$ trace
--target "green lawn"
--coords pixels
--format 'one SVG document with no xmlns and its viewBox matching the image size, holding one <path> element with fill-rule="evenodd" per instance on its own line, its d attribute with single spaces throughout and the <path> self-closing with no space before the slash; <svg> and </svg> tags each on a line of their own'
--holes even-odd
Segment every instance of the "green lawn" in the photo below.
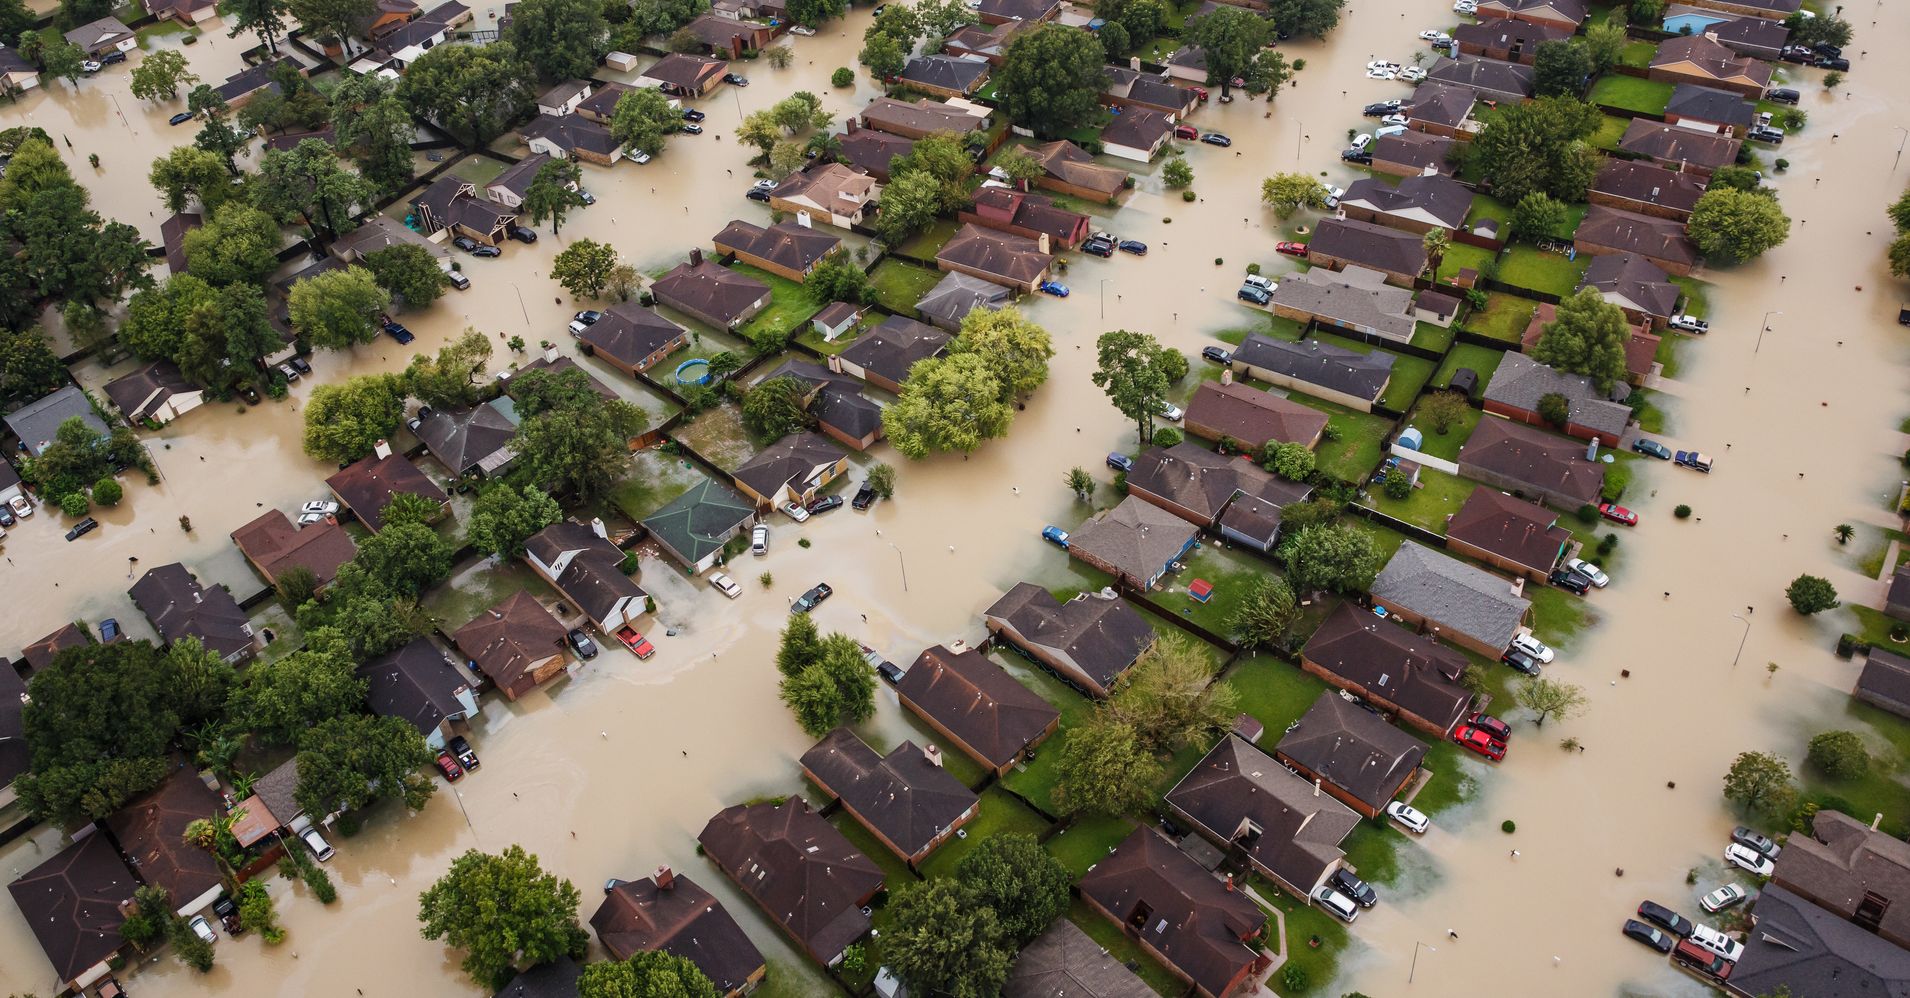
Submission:
<svg viewBox="0 0 1910 998">
<path fill-rule="evenodd" d="M 833 341 L 825 340 L 812 323 L 805 323 L 795 341 L 825 356 L 838 355 L 852 344 L 861 333 L 878 325 L 885 318 L 881 314 L 870 312 L 861 322 L 837 336 Z"/>
<path fill-rule="evenodd" d="M 1871 758 L 1867 773 L 1851 779 L 1838 780 L 1825 776 L 1807 763 L 1797 767 L 1806 797 L 1854 816 L 1885 814 L 1882 830 L 1889 835 L 1903 837 L 1909 830 L 1902 807 L 1906 763 L 1910 761 L 1910 722 L 1853 699 L 1845 700 L 1846 716 L 1851 723 L 1829 725 L 1826 730 L 1852 730 L 1864 736 Z"/>
<path fill-rule="evenodd" d="M 1672 83 L 1614 74 L 1609 74 L 1598 80 L 1591 89 L 1589 99 L 1592 103 L 1654 115 L 1663 113 L 1674 89 Z M 1644 43 L 1649 51 L 1649 43 Z"/>
<path fill-rule="evenodd" d="M 1580 631 L 1596 619 L 1585 599 L 1553 586 L 1529 586 L 1525 587 L 1525 595 L 1531 601 L 1533 614 L 1532 628 L 1544 642 L 1556 648 L 1563 648 L 1572 644 Z"/>
<path fill-rule="evenodd" d="M 1329 417 L 1329 430 L 1337 439 L 1323 440 L 1316 449 L 1316 467 L 1321 471 L 1344 482 L 1362 483 L 1379 462 L 1382 454 L 1381 441 L 1391 428 L 1393 422 L 1380 415 L 1359 412 L 1296 392 L 1289 396 L 1290 400 L 1327 413 Z"/>
<path fill-rule="evenodd" d="M 1512 295 L 1494 292 L 1488 294 L 1486 308 L 1472 312 L 1464 322 L 1464 328 L 1476 334 L 1515 345 L 1520 344 L 1525 330 L 1539 304 L 1532 300 Z"/>
<path fill-rule="evenodd" d="M 1269 572 L 1267 564 L 1243 552 L 1203 542 L 1185 562 L 1186 570 L 1167 580 L 1172 588 L 1148 593 L 1148 601 L 1172 613 L 1180 614 L 1193 623 L 1215 634 L 1229 637 L 1232 631 L 1231 620 L 1255 579 Z M 1204 580 L 1214 587 L 1207 603 L 1198 602 L 1188 595 L 1185 587 L 1196 579 Z"/>
<path fill-rule="evenodd" d="M 1423 739 L 1429 747 L 1423 765 L 1437 774 L 1414 799 L 1413 806 L 1432 817 L 1472 800 L 1478 784 L 1465 770 L 1465 764 L 1471 760 L 1466 752 L 1450 741 Z M 1508 697 L 1494 697 L 1501 711 L 1505 710 L 1510 701 Z M 1516 674 L 1509 667 L 1501 667 L 1493 671 L 1509 676 Z"/>
<path fill-rule="evenodd" d="M 1590 144 L 1595 148 L 1611 152 L 1618 148 L 1618 144 L 1629 127 L 1629 120 L 1609 115 L 1603 115 L 1599 126 L 1590 139 Z"/>
<path fill-rule="evenodd" d="M 1117 960 L 1130 967 L 1152 989 L 1162 996 L 1176 996 L 1186 993 L 1187 986 L 1141 948 L 1139 944 L 1122 933 L 1119 927 L 1089 907 L 1077 898 L 1071 906 L 1067 917 Z"/>
<path fill-rule="evenodd" d="M 1859 540 L 1875 532 L 1877 536 L 1873 546 L 1866 551 L 1857 562 L 1857 567 L 1867 578 L 1876 578 L 1883 570 L 1889 543 L 1893 540 L 1900 542 L 1896 565 L 1910 558 L 1910 536 L 1901 531 L 1887 528 L 1877 528 L 1860 523 L 1857 527 Z"/>
<path fill-rule="evenodd" d="M 1448 282 L 1454 279 L 1461 269 L 1469 268 L 1482 273 L 1491 265 L 1497 255 L 1493 251 L 1480 247 L 1454 243 L 1448 249 L 1442 258 L 1436 276 L 1439 281 Z"/>
<path fill-rule="evenodd" d="M 1656 54 L 1657 45 L 1651 42 L 1642 40 L 1637 40 L 1628 43 L 1620 56 L 1620 64 L 1635 68 L 1647 68 Z"/>
<path fill-rule="evenodd" d="M 1426 349 L 1443 355 L 1454 341 L 1455 333 L 1453 328 L 1419 320 L 1415 325 L 1414 335 L 1410 341 L 1411 346 Z"/>
<path fill-rule="evenodd" d="M 1366 532 L 1373 540 L 1377 564 L 1382 567 L 1387 563 L 1407 539 L 1404 534 L 1364 518 L 1354 517 L 1345 521 L 1351 528 Z"/>
<path fill-rule="evenodd" d="M 1482 411 L 1468 406 L 1462 416 L 1450 426 L 1444 435 L 1436 433 L 1429 422 L 1421 420 L 1409 420 L 1410 425 L 1417 427 L 1423 435 L 1420 451 L 1430 456 L 1456 461 L 1460 447 L 1467 441 L 1482 416 Z"/>
<path fill-rule="evenodd" d="M 1400 520 L 1443 535 L 1446 529 L 1446 517 L 1458 511 L 1477 486 L 1471 481 L 1428 468 L 1421 468 L 1418 484 L 1405 500 L 1393 500 L 1377 487 L 1371 491 L 1365 503 L 1372 508 Z"/>
<path fill-rule="evenodd" d="M 1498 279 L 1513 286 L 1557 295 L 1563 298 L 1571 294 L 1593 258 L 1588 254 L 1580 254 L 1577 260 L 1569 260 L 1563 255 L 1541 251 L 1529 245 L 1515 245 L 1509 249 L 1501 261 Z"/>
<path fill-rule="evenodd" d="M 1348 944 L 1349 934 L 1346 925 L 1316 906 L 1288 896 L 1263 878 L 1256 876 L 1249 879 L 1257 892 L 1284 914 L 1288 962 L 1271 980 L 1278 994 L 1289 997 L 1321 994 L 1337 975 L 1339 959 Z M 1282 977 L 1292 968 L 1303 978 L 1303 987 L 1289 987 Z M 1318 946 L 1311 945 L 1314 938 L 1320 942 Z"/>
<path fill-rule="evenodd" d="M 1654 359 L 1661 367 L 1662 376 L 1666 378 L 1677 378 L 1680 368 L 1680 359 L 1678 355 L 1680 346 L 1688 340 L 1688 336 L 1668 330 L 1663 334 L 1655 353 Z"/>
<path fill-rule="evenodd" d="M 927 260 L 933 259 L 940 250 L 956 233 L 961 226 L 956 221 L 948 219 L 938 219 L 922 232 L 911 238 L 900 247 L 901 251 L 914 258 Z"/>
<path fill-rule="evenodd" d="M 1076 878 L 1086 873 L 1089 867 L 1096 864 L 1131 833 L 1136 825 L 1128 819 L 1093 816 L 1083 816 L 1059 831 L 1044 843 L 1044 848 L 1060 862 Z"/>
<path fill-rule="evenodd" d="M 945 276 L 941 271 L 909 263 L 890 256 L 877 264 L 870 274 L 870 285 L 874 290 L 877 302 L 895 313 L 914 316 L 916 303 Z"/>
<path fill-rule="evenodd" d="M 1475 372 L 1479 380 L 1478 389 L 1483 392 L 1504 357 L 1504 352 L 1487 347 L 1470 344 L 1458 344 L 1447 354 L 1431 384 L 1442 387 L 1448 386 L 1454 373 L 1461 368 L 1469 369 Z"/>
<path fill-rule="evenodd" d="M 1709 290 L 1710 284 L 1689 276 L 1673 276 L 1669 279 L 1683 290 L 1686 297 L 1682 307 L 1683 312 L 1702 319 L 1708 317 L 1710 312 Z"/>
<path fill-rule="evenodd" d="M 1641 430 L 1648 433 L 1661 434 L 1665 432 L 1665 413 L 1653 401 L 1659 394 L 1647 389 L 1635 389 L 1627 402 L 1632 408 Z"/>
<path fill-rule="evenodd" d="M 731 269 L 757 279 L 771 288 L 771 302 L 767 307 L 737 330 L 749 342 L 754 343 L 756 334 L 766 330 L 789 332 L 820 310 L 821 306 L 798 283 L 746 264 L 733 263 Z"/>
<path fill-rule="evenodd" d="M 1258 746 L 1270 754 L 1282 738 L 1287 727 L 1302 716 L 1329 686 L 1318 678 L 1281 659 L 1267 654 L 1237 660 L 1229 669 L 1223 680 L 1237 691 L 1240 710 L 1261 722 L 1266 730 Z"/>
<path fill-rule="evenodd" d="M 1379 400 L 1380 405 L 1397 412 L 1403 412 L 1411 408 L 1421 391 L 1437 369 L 1437 362 L 1423 358 L 1394 354 L 1394 364 L 1387 388 Z"/>
<path fill-rule="evenodd" d="M 962 856 L 981 842 L 1002 833 L 1023 832 L 1038 837 L 1050 827 L 1048 821 L 1030 809 L 1001 787 L 993 786 L 981 795 L 980 809 L 975 818 L 962 828 L 967 837 L 951 838 L 921 863 L 921 872 L 928 877 L 952 876 Z"/>
<path fill-rule="evenodd" d="M 1053 811 L 1052 793 L 1061 776 L 1060 765 L 1061 749 L 1069 729 L 1087 723 L 1093 714 L 1095 704 L 1054 677 L 1014 657 L 997 655 L 991 658 L 1060 710 L 1060 728 L 1040 746 L 1033 760 L 1021 763 L 1002 778 L 1003 784 L 1038 806 Z"/>
</svg>

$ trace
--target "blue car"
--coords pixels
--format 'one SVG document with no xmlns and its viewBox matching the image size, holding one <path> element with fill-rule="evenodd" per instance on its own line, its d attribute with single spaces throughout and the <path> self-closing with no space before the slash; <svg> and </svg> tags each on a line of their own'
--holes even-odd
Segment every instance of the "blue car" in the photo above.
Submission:
<svg viewBox="0 0 1910 998">
<path fill-rule="evenodd" d="M 1056 526 L 1050 525 L 1044 527 L 1042 531 L 1042 538 L 1047 541 L 1065 550 L 1069 547 L 1069 536 L 1067 532 Z"/>
<path fill-rule="evenodd" d="M 1633 442 L 1632 448 L 1635 452 L 1653 457 L 1662 460 L 1673 460 L 1673 455 L 1671 450 L 1660 443 L 1646 438 L 1639 438 Z"/>
<path fill-rule="evenodd" d="M 387 317 L 382 319 L 382 328 L 385 333 L 401 344 L 409 344 L 415 339 L 414 335 L 403 325 Z"/>
<path fill-rule="evenodd" d="M 1145 256 L 1148 251 L 1147 243 L 1136 240 L 1121 240 L 1116 247 L 1121 251 L 1140 256 Z"/>
<path fill-rule="evenodd" d="M 1052 281 L 1043 281 L 1038 287 L 1038 291 L 1060 298 L 1069 297 L 1070 291 L 1068 287 L 1058 282 Z"/>
<path fill-rule="evenodd" d="M 1115 470 L 1125 472 L 1131 470 L 1134 461 L 1128 456 L 1119 452 L 1110 452 L 1106 458 L 1106 465 Z"/>
</svg>

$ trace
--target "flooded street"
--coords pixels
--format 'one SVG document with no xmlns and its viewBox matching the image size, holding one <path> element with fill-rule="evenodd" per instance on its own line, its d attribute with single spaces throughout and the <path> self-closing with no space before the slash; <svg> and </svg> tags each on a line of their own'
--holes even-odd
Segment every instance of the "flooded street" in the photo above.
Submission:
<svg viewBox="0 0 1910 998">
<path fill-rule="evenodd" d="M 1784 604 L 1783 587 L 1801 571 L 1828 576 L 1847 603 L 1877 603 L 1881 585 L 1853 571 L 1830 531 L 1837 522 L 1892 527 L 1909 352 L 1892 320 L 1902 288 L 1885 271 L 1886 203 L 1910 177 L 1892 163 L 1910 95 L 1879 60 L 1864 60 L 1834 97 L 1800 71 L 1810 126 L 1783 146 L 1791 168 L 1774 181 L 1794 222 L 1790 241 L 1751 265 L 1709 274 L 1712 334 L 1681 346 L 1679 377 L 1662 385 L 1668 444 L 1703 448 L 1718 460 L 1711 476 L 1644 461 L 1627 498 L 1642 522 L 1624 535 L 1613 583 L 1590 600 L 1599 622 L 1562 648 L 1552 676 L 1583 685 L 1591 701 L 1583 716 L 1536 729 L 1515 710 L 1513 756 L 1482 778 L 1479 799 L 1406 849 L 1405 867 L 1436 873 L 1436 888 L 1399 887 L 1355 925 L 1340 979 L 1317 993 L 1472 995 L 1483 981 L 1510 995 L 1700 994 L 1702 988 L 1616 931 L 1641 897 L 1686 910 L 1721 877 L 1720 854 L 1733 821 L 1719 794 L 1721 776 L 1739 750 L 1770 749 L 1801 765 L 1805 740 L 1839 721 L 1858 667 L 1831 654 L 1849 611 L 1802 619 Z M 837 590 L 816 617 L 906 665 L 926 644 L 984 635 L 979 614 L 1013 583 L 1062 574 L 1066 556 L 1037 540 L 1043 524 L 1073 525 L 1086 515 L 1061 482 L 1075 464 L 1108 481 L 1101 455 L 1132 446 L 1133 428 L 1090 381 L 1095 336 L 1116 327 L 1146 331 L 1193 357 L 1220 332 L 1265 320 L 1233 300 L 1242 266 L 1290 270 L 1272 250 L 1281 228 L 1257 200 L 1262 177 L 1298 168 L 1343 186 L 1356 176 L 1336 156 L 1363 103 L 1407 93 L 1403 85 L 1360 78 L 1368 58 L 1411 59 L 1418 29 L 1450 22 L 1442 4 L 1358 1 L 1329 41 L 1285 47 L 1308 66 L 1274 107 L 1251 100 L 1201 108 L 1194 123 L 1232 136 L 1233 149 L 1189 145 L 1196 204 L 1148 176 L 1107 227 L 1152 247 L 1147 258 L 1071 259 L 1071 297 L 1024 303 L 1056 342 L 1051 377 L 1008 433 L 971 456 L 904 462 L 884 445 L 863 458 L 897 465 L 897 497 L 862 514 L 845 509 L 798 526 L 776 516 L 771 556 L 731 568 L 745 594 L 733 603 L 661 563 L 645 561 L 643 578 L 680 634 L 646 627 L 659 652 L 648 663 L 608 650 L 573 679 L 511 705 L 491 697 L 472 737 L 485 766 L 412 817 L 381 809 L 329 864 L 341 898 L 330 908 L 276 877 L 287 942 L 221 939 L 216 971 L 202 978 L 166 954 L 128 982 L 141 998 L 210 995 L 467 997 L 478 992 L 447 949 L 416 934 L 417 897 L 460 851 L 519 843 L 582 890 L 587 919 L 606 877 L 634 878 L 668 863 L 723 899 L 793 993 L 830 987 L 695 850 L 703 821 L 730 802 L 804 789 L 796 759 L 811 743 L 777 699 L 773 649 L 791 598 L 820 580 Z M 535 359 L 540 338 L 575 356 L 563 323 L 580 306 L 547 278 L 552 257 L 574 238 L 607 240 L 645 273 L 670 266 L 735 218 L 766 222 L 767 210 L 742 198 L 753 175 L 731 133 L 742 116 L 801 88 L 816 92 L 841 123 L 877 93 L 860 72 L 855 90 L 828 88 L 828 73 L 855 60 L 867 8 L 813 38 L 798 38 L 791 68 L 739 63 L 754 85 L 723 88 L 704 103 L 706 135 L 676 137 L 652 164 L 583 169 L 598 204 L 490 261 L 458 255 L 474 286 L 402 318 L 419 339 L 319 354 L 288 400 L 250 409 L 211 403 L 147 438 L 163 482 L 133 484 L 94 534 L 68 545 L 56 510 L 7 531 L 0 648 L 10 653 L 68 620 L 115 616 L 137 637 L 151 632 L 126 598 L 128 557 L 149 568 L 177 559 L 243 595 L 259 587 L 227 536 L 263 509 L 321 496 L 329 469 L 300 451 L 302 405 L 315 383 L 401 367 L 473 326 L 495 339 L 494 370 Z M 47 128 L 102 213 L 159 235 L 146 163 L 190 134 L 164 125 L 173 107 L 132 101 L 123 65 L 72 89 L 57 83 L 0 112 Z M 12 908 L 0 916 L 0 991 L 51 990 L 46 960 Z M 189 53 L 201 77 L 223 79 L 246 44 L 212 23 Z M 1858 48 L 1910 36 L 1910 11 L 1897 4 L 1854 16 Z M 0 873 L 12 880 L 58 847 L 47 831 L 0 848 Z M 884 686 L 871 739 L 922 737 Z M 77 371 L 90 389 L 131 366 Z M 652 395 L 644 406 L 660 421 L 671 407 Z M 518 357 L 497 336 L 530 341 Z M 1772 329 L 1754 351 L 1761 315 Z"/>
</svg>

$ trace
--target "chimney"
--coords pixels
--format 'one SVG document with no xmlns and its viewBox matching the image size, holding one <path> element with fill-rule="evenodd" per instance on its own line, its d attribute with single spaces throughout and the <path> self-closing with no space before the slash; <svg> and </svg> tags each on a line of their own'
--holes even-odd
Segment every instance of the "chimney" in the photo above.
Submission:
<svg viewBox="0 0 1910 998">
<path fill-rule="evenodd" d="M 1135 72 L 1139 72 L 1141 68 L 1141 58 L 1138 55 L 1129 57 L 1129 68 Z"/>
<path fill-rule="evenodd" d="M 958 639 L 948 642 L 945 646 L 950 652 L 959 655 L 967 651 L 967 643 L 963 640 Z"/>
<path fill-rule="evenodd" d="M 1880 811 L 1879 813 L 1876 813 L 1870 826 L 1870 829 L 1873 833 L 1878 831 L 1883 815 Z"/>
<path fill-rule="evenodd" d="M 607 532 L 606 527 L 603 521 L 600 517 L 593 517 L 590 523 L 591 530 L 599 538 L 607 539 Z"/>
<path fill-rule="evenodd" d="M 543 350 L 543 359 L 548 363 L 554 364 L 558 359 L 559 355 L 557 347 L 553 344 Z"/>
<path fill-rule="evenodd" d="M 1226 877 L 1226 890 L 1231 893 L 1235 890 L 1235 883 L 1233 874 L 1229 873 Z"/>
<path fill-rule="evenodd" d="M 1221 372 L 1220 384 L 1225 385 L 1229 385 L 1233 383 L 1233 372 L 1230 366 Z"/>
<path fill-rule="evenodd" d="M 938 745 L 928 744 L 923 749 L 923 756 L 926 762 L 938 768 L 942 766 L 942 752 Z"/>
<path fill-rule="evenodd" d="M 702 252 L 700 248 L 691 248 L 689 255 L 689 262 L 692 267 L 700 267 L 703 261 Z"/>
<path fill-rule="evenodd" d="M 374 454 L 381 459 L 389 458 L 394 454 L 391 446 L 387 440 L 381 439 L 374 444 Z"/>
<path fill-rule="evenodd" d="M 1039 251 L 1044 254 L 1050 253 L 1050 238 L 1048 234 L 1044 232 L 1039 234 L 1037 242 Z"/>
<path fill-rule="evenodd" d="M 1313 782 L 1313 796 L 1318 797 L 1321 792 L 1321 778 L 1316 777 Z"/>
<path fill-rule="evenodd" d="M 1510 590 L 1512 595 L 1516 597 L 1522 596 L 1523 587 L 1526 580 L 1522 575 L 1512 581 Z"/>
<path fill-rule="evenodd" d="M 652 875 L 659 891 L 667 892 L 673 890 L 674 884 L 674 875 L 672 869 L 667 865 L 660 865 Z"/>
<path fill-rule="evenodd" d="M 845 122 L 845 134 L 856 134 L 860 129 L 859 120 L 852 117 Z"/>
</svg>

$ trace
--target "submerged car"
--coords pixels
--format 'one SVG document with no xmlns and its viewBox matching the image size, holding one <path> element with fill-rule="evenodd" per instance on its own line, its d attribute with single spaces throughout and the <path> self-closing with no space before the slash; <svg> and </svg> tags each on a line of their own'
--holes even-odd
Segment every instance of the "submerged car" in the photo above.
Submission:
<svg viewBox="0 0 1910 998">
<path fill-rule="evenodd" d="M 1774 869 L 1774 863 L 1766 856 L 1741 844 L 1734 842 L 1727 846 L 1724 855 L 1724 861 L 1757 876 L 1770 876 Z"/>
<path fill-rule="evenodd" d="M 69 542 L 73 541 L 98 528 L 99 524 L 93 517 L 87 516 L 78 521 L 75 525 L 66 532 L 65 539 Z"/>
<path fill-rule="evenodd" d="M 1637 514 L 1625 507 L 1612 503 L 1600 503 L 1597 511 L 1606 519 L 1629 526 L 1635 526 L 1639 520 Z"/>
<path fill-rule="evenodd" d="M 865 481 L 859 487 L 851 502 L 852 509 L 861 510 L 866 510 L 876 501 L 877 497 L 876 489 Z"/>
<path fill-rule="evenodd" d="M 1712 460 L 1708 455 L 1694 451 L 1677 451 L 1675 458 L 1675 463 L 1680 466 L 1689 468 L 1707 474 L 1712 470 Z"/>
<path fill-rule="evenodd" d="M 464 772 L 449 752 L 441 751 L 436 755 L 435 760 L 437 767 L 447 781 L 454 783 L 463 778 Z"/>
<path fill-rule="evenodd" d="M 1059 298 L 1065 298 L 1069 296 L 1070 290 L 1067 286 L 1055 281 L 1050 280 L 1041 282 L 1038 287 L 1040 292 Z"/>
<path fill-rule="evenodd" d="M 1780 853 L 1780 848 L 1774 840 L 1746 826 L 1738 826 L 1733 829 L 1731 836 L 1733 842 L 1743 845 L 1769 858 L 1774 858 Z"/>
<path fill-rule="evenodd" d="M 1203 134 L 1200 138 L 1201 142 L 1221 147 L 1231 147 L 1231 139 L 1227 136 L 1223 134 L 1215 132 L 1210 132 Z"/>
<path fill-rule="evenodd" d="M 467 772 L 480 768 L 480 760 L 465 737 L 461 735 L 456 735 L 447 740 L 447 748 Z"/>
<path fill-rule="evenodd" d="M 1069 545 L 1069 533 L 1058 526 L 1049 525 L 1044 527 L 1041 533 L 1042 539 L 1066 550 Z"/>
<path fill-rule="evenodd" d="M 1565 563 L 1565 569 L 1586 577 L 1596 588 L 1605 588 L 1609 583 L 1609 578 L 1597 565 L 1574 557 Z"/>
<path fill-rule="evenodd" d="M 1696 927 L 1693 922 L 1665 906 L 1649 900 L 1640 903 L 1637 909 L 1638 916 L 1664 928 L 1681 938 L 1690 936 Z"/>
<path fill-rule="evenodd" d="M 1148 252 L 1148 247 L 1146 243 L 1136 240 L 1124 239 L 1117 242 L 1117 250 L 1138 256 L 1146 256 Z"/>
<path fill-rule="evenodd" d="M 1673 452 L 1663 444 L 1646 438 L 1637 438 L 1631 446 L 1635 452 L 1662 460 L 1672 460 Z"/>
<path fill-rule="evenodd" d="M 783 512 L 798 523 L 806 521 L 809 517 L 809 511 L 802 505 L 793 501 L 787 501 L 779 507 Z"/>
<path fill-rule="evenodd" d="M 647 660 L 655 654 L 654 647 L 643 635 L 626 625 L 616 633 L 621 643 L 641 660 Z"/>
<path fill-rule="evenodd" d="M 1112 257 L 1115 251 L 1113 242 L 1107 238 L 1096 236 L 1085 241 L 1081 247 L 1084 252 L 1104 258 Z"/>
<path fill-rule="evenodd" d="M 1625 921 L 1622 931 L 1624 935 L 1652 947 L 1660 953 L 1668 953 L 1675 945 L 1675 940 L 1665 932 L 1638 920 L 1630 919 Z"/>
<path fill-rule="evenodd" d="M 729 599 L 739 598 L 742 592 L 741 588 L 735 581 L 725 574 L 720 572 L 712 574 L 709 578 L 711 585 Z"/>
<path fill-rule="evenodd" d="M 826 583 L 820 583 L 805 592 L 793 603 L 793 612 L 808 613 L 814 609 L 833 594 L 833 589 Z"/>
<path fill-rule="evenodd" d="M 1700 905 L 1706 912 L 1714 914 L 1732 907 L 1744 901 L 1748 895 L 1742 887 L 1734 884 L 1723 886 L 1703 896 L 1700 900 Z"/>
<path fill-rule="evenodd" d="M 834 494 L 821 496 L 810 502 L 806 508 L 811 515 L 816 515 L 836 509 L 844 505 L 844 500 L 839 496 Z"/>
<path fill-rule="evenodd" d="M 1550 664 L 1555 656 L 1555 652 L 1529 631 L 1521 633 L 1514 637 L 1511 643 L 1511 647 L 1524 652 L 1530 655 L 1542 664 Z"/>
</svg>

